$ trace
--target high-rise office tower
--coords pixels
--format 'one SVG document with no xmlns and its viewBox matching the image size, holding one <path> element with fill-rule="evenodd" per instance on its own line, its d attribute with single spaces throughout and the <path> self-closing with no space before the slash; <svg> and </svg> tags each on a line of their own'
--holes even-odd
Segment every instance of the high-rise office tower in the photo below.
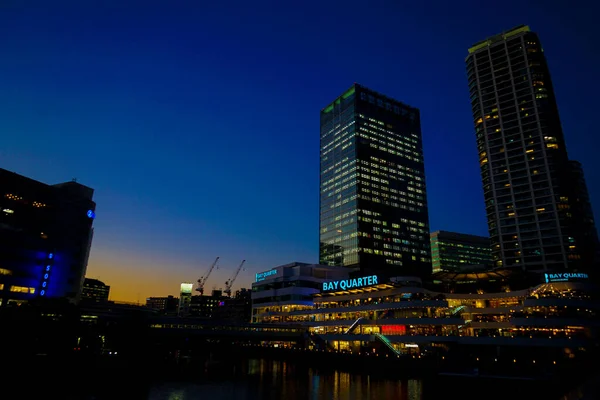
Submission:
<svg viewBox="0 0 600 400">
<path fill-rule="evenodd" d="M 520 26 L 473 45 L 466 59 L 467 72 L 481 169 L 487 215 L 494 262 L 495 266 L 520 267 L 529 270 L 579 270 L 589 268 L 593 264 L 597 242 L 595 226 L 586 192 L 582 173 L 568 158 L 554 92 L 547 63 L 538 36 L 526 26 Z M 581 219 L 582 209 L 587 209 L 587 220 Z"/>
<path fill-rule="evenodd" d="M 320 265 L 337 265 L 358 268 L 364 273 L 377 273 L 393 275 L 423 275 L 431 273 L 430 245 L 428 215 L 419 110 L 357 84 L 355 84 L 320 112 Z"/>
<path fill-rule="evenodd" d="M 48 185 L 0 168 L 0 306 L 17 305 L 38 298 L 66 298 L 76 303 L 80 298 L 86 271 L 92 239 L 96 205 L 92 199 L 94 190 L 74 181 L 53 185 Z"/>
<path fill-rule="evenodd" d="M 489 238 L 474 235 L 443 231 L 431 232 L 432 269 L 434 273 L 442 271 L 446 271 L 457 272 L 476 265 L 489 265 L 491 261 L 491 254 L 489 242 Z"/>
</svg>

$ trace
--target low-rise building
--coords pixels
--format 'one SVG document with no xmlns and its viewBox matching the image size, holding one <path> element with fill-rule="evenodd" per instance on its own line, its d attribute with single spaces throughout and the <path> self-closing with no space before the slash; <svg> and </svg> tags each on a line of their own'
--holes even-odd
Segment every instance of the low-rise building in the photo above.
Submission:
<svg viewBox="0 0 600 400">
<path fill-rule="evenodd" d="M 106 302 L 109 298 L 110 287 L 103 282 L 97 279 L 85 278 L 82 291 L 82 301 Z"/>
<path fill-rule="evenodd" d="M 200 295 L 192 296 L 189 308 L 189 317 L 206 318 L 212 318 L 213 314 L 220 304 L 224 304 L 225 299 L 222 294 L 222 291 L 218 290 L 213 290 L 211 295 Z"/>
<path fill-rule="evenodd" d="M 437 282 L 424 282 L 415 277 L 381 278 L 377 275 L 335 278 L 322 283 L 319 291 L 303 304 L 280 305 L 275 302 L 254 304 L 252 321 L 256 323 L 273 323 L 304 327 L 313 342 L 312 347 L 342 352 L 421 356 L 466 347 L 482 354 L 499 346 L 508 354 L 518 355 L 519 359 L 527 358 L 531 364 L 538 357 L 562 357 L 566 354 L 577 354 L 594 347 L 598 336 L 596 315 L 600 310 L 596 288 L 584 273 L 547 274 L 538 278 L 537 284 L 526 286 L 531 277 L 521 278 L 516 276 L 519 272 L 513 269 L 505 273 L 495 272 L 437 276 Z M 441 290 L 448 287 L 453 288 L 452 294 Z M 461 350 L 457 354 L 468 354 Z M 444 281 L 459 280 L 453 283 Z"/>
<path fill-rule="evenodd" d="M 255 281 L 252 285 L 252 322 L 279 322 L 280 318 L 277 313 L 308 309 L 314 307 L 313 296 L 320 292 L 324 281 L 345 278 L 352 270 L 346 267 L 328 266 L 295 262 L 267 270 L 256 274 Z"/>
<path fill-rule="evenodd" d="M 212 318 L 217 320 L 247 323 L 251 321 L 252 307 L 251 290 L 243 288 L 235 292 L 236 293 L 230 298 L 225 298 L 217 303 L 217 307 L 213 309 Z"/>
<path fill-rule="evenodd" d="M 150 297 L 146 299 L 146 306 L 151 309 L 158 311 L 160 314 L 169 315 L 177 315 L 179 299 L 171 295 L 170 295 L 166 297 Z"/>
</svg>

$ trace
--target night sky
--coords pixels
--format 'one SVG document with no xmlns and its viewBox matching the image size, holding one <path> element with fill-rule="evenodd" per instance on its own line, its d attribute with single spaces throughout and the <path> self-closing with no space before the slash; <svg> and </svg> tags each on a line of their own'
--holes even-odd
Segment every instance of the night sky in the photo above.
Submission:
<svg viewBox="0 0 600 400">
<path fill-rule="evenodd" d="M 291 261 L 318 262 L 319 111 L 355 81 L 420 109 L 431 228 L 487 235 L 482 191 L 464 61 L 471 44 L 518 25 L 527 24 L 540 35 L 551 70 L 570 157 L 583 163 L 596 215 L 600 212 L 598 115 L 600 108 L 598 6 L 593 0 L 568 2 L 551 0 L 490 2 L 472 1 L 272 1 L 127 1 L 1 0 L 0 5 L 0 166 L 49 184 L 76 179 L 96 190 L 97 214 L 93 244 L 87 275 L 111 284 L 111 299 L 143 302 L 147 296 L 177 295 L 180 281 L 196 281 L 218 255 L 222 266 L 207 283 L 207 289 L 221 287 L 243 258 L 248 261 L 234 288 L 249 286 L 254 274 Z"/>
</svg>

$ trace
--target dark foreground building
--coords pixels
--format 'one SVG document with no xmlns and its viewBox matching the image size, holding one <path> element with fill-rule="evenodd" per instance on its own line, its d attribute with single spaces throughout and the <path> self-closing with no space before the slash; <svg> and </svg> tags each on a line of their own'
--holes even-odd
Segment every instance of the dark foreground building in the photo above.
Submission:
<svg viewBox="0 0 600 400">
<path fill-rule="evenodd" d="M 518 267 L 535 271 L 590 271 L 595 262 L 597 243 L 597 234 L 580 164 L 569 161 L 549 69 L 539 38 L 524 25 L 479 42 L 470 48 L 466 61 L 473 116 L 477 140 L 488 222 L 495 267 Z"/>
<path fill-rule="evenodd" d="M 320 252 L 319 263 L 325 265 L 358 268 L 364 273 L 379 272 L 392 275 L 429 274 L 431 270 L 428 215 L 419 110 L 357 84 L 355 84 L 321 111 L 320 118 Z"/>
<path fill-rule="evenodd" d="M 48 185 L 0 168 L 0 306 L 22 303 L 38 297 L 66 298 L 74 302 L 79 300 L 87 266 L 93 231 L 92 225 L 95 215 L 95 204 L 92 199 L 94 190 L 74 181 L 53 185 Z"/>
<path fill-rule="evenodd" d="M 431 234 L 432 267 L 434 273 L 442 271 L 458 271 L 468 266 L 479 265 L 487 265 L 491 263 L 491 254 L 489 238 L 473 235 L 444 231 L 436 231 Z"/>
</svg>

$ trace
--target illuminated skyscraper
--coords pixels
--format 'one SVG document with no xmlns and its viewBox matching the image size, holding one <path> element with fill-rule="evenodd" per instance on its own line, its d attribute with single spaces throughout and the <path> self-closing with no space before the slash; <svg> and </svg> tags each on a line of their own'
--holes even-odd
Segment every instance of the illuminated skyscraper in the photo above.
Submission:
<svg viewBox="0 0 600 400">
<path fill-rule="evenodd" d="M 495 266 L 518 267 L 535 271 L 589 269 L 594 263 L 597 235 L 581 169 L 578 163 L 569 162 L 549 69 L 538 36 L 526 26 L 520 26 L 478 43 L 470 48 L 466 61 L 473 116 L 477 140 L 493 259 Z"/>
<path fill-rule="evenodd" d="M 359 267 L 362 272 L 396 275 L 422 275 L 431 273 L 429 228 L 419 110 L 357 84 L 355 84 L 320 112 L 320 264 Z"/>
</svg>

